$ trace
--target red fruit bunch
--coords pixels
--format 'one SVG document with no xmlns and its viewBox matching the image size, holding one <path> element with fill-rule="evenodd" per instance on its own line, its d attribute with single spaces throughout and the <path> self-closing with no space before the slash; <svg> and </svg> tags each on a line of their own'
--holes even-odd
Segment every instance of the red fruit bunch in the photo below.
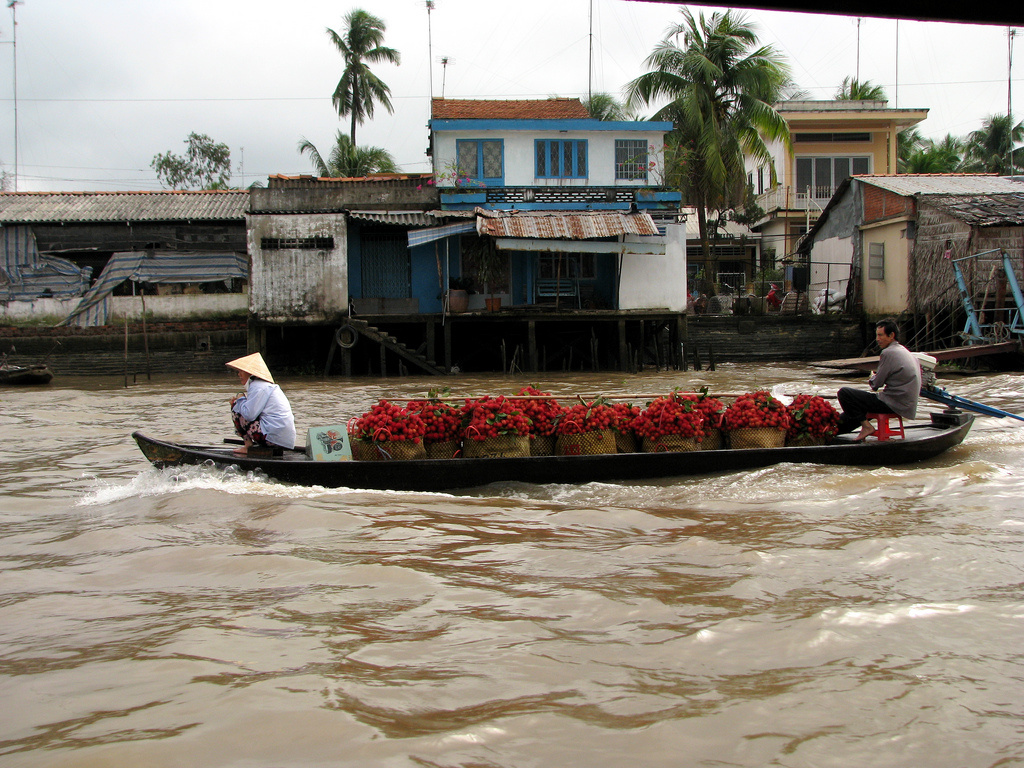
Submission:
<svg viewBox="0 0 1024 768">
<path fill-rule="evenodd" d="M 674 393 L 668 396 L 654 399 L 633 423 L 633 429 L 639 436 L 655 439 L 668 435 L 674 435 L 701 440 L 704 436 L 705 415 L 698 406 L 699 396 Z"/>
<path fill-rule="evenodd" d="M 521 399 L 517 397 L 512 399 L 532 422 L 531 434 L 542 436 L 550 436 L 555 434 L 555 425 L 560 415 L 564 409 L 554 399 Z M 542 392 L 533 387 L 527 386 L 520 390 L 517 395 L 529 395 L 535 397 L 550 397 L 550 393 Z"/>
<path fill-rule="evenodd" d="M 462 414 L 461 410 L 445 402 L 438 400 L 409 401 L 408 407 L 409 411 L 417 413 L 423 420 L 425 427 L 424 439 L 429 443 L 444 442 L 461 439 L 462 435 Z"/>
<path fill-rule="evenodd" d="M 829 402 L 820 396 L 801 394 L 796 396 L 791 404 L 787 408 L 791 421 L 787 434 L 790 439 L 804 434 L 816 437 L 831 437 L 837 434 L 840 414 Z"/>
<path fill-rule="evenodd" d="M 707 395 L 706 391 L 696 397 L 695 407 L 704 415 L 705 419 L 704 429 L 706 430 L 721 427 L 723 418 L 726 408 L 722 401 L 714 397 Z"/>
<path fill-rule="evenodd" d="M 418 413 L 407 408 L 402 408 L 385 400 L 380 400 L 371 410 L 359 417 L 350 431 L 353 436 L 360 439 L 379 441 L 409 441 L 419 445 L 424 436 L 426 429 L 423 419 Z"/>
<path fill-rule="evenodd" d="M 634 421 L 641 413 L 641 409 L 637 406 L 625 403 L 616 403 L 611 406 L 614 414 L 613 419 L 612 428 L 621 433 L 627 433 L 632 431 Z"/>
<path fill-rule="evenodd" d="M 612 428 L 615 422 L 615 411 L 606 401 L 599 399 L 591 403 L 579 403 L 565 409 L 558 422 L 556 429 L 557 434 L 564 435 L 575 435 L 593 431 L 598 431 Z"/>
<path fill-rule="evenodd" d="M 746 428 L 767 428 L 787 430 L 790 423 L 789 413 L 784 405 L 767 391 L 761 390 L 740 395 L 726 410 L 723 419 L 723 427 L 729 431 Z"/>
<path fill-rule="evenodd" d="M 503 396 L 495 398 L 487 396 L 479 399 L 467 399 L 462 410 L 465 438 L 480 441 L 501 435 L 528 435 L 531 428 L 531 422 L 518 403 Z"/>
</svg>

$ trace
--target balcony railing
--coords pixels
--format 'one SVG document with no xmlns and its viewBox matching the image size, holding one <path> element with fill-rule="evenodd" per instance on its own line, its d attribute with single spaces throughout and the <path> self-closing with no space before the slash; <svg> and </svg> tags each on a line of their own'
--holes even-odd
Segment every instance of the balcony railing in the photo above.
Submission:
<svg viewBox="0 0 1024 768">
<path fill-rule="evenodd" d="M 773 188 L 757 197 L 757 204 L 767 213 L 778 210 L 821 211 L 834 194 L 836 188 L 832 186 L 816 186 L 798 190 L 793 187 L 780 185 Z"/>
</svg>

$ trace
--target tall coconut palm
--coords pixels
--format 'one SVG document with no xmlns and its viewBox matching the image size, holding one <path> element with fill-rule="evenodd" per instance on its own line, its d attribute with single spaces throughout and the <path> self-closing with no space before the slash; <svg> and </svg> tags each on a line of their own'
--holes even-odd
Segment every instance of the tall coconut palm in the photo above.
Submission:
<svg viewBox="0 0 1024 768">
<path fill-rule="evenodd" d="M 688 8 L 682 8 L 683 21 L 672 26 L 644 63 L 651 70 L 629 83 L 626 92 L 630 107 L 666 99 L 670 102 L 655 113 L 655 119 L 670 119 L 675 127 L 667 142 L 671 154 L 682 164 L 679 169 L 667 168 L 667 176 L 680 175 L 685 199 L 696 207 L 704 258 L 711 261 L 707 219 L 708 209 L 720 210 L 743 204 L 746 191 L 745 154 L 758 164 L 768 166 L 774 178 L 773 159 L 766 142 L 780 140 L 790 149 L 789 127 L 773 106 L 790 84 L 789 68 L 772 46 L 759 46 L 754 27 L 743 16 L 730 12 L 695 16 Z M 682 34 L 682 47 L 677 43 Z"/>
<path fill-rule="evenodd" d="M 298 149 L 300 154 L 309 155 L 312 165 L 320 177 L 333 178 L 348 178 L 365 176 L 372 173 L 393 173 L 399 170 L 389 152 L 381 147 L 368 146 L 356 147 L 347 135 L 338 130 L 335 141 L 326 162 L 317 149 L 309 140 L 304 138 L 299 142 Z"/>
<path fill-rule="evenodd" d="M 1016 155 L 1020 149 L 1017 145 L 1024 141 L 1024 124 L 1020 123 L 1012 126 L 1012 118 L 1007 115 L 991 115 L 983 121 L 982 128 L 971 132 L 967 139 L 967 166 L 971 171 L 996 173 L 1006 175 L 1013 175 L 1020 168 Z"/>
<path fill-rule="evenodd" d="M 888 101 L 887 95 L 883 87 L 872 83 L 868 80 L 861 81 L 849 76 L 844 78 L 834 97 L 835 100 L 850 100 L 854 101 L 869 100 Z"/>
<path fill-rule="evenodd" d="M 389 87 L 369 69 L 368 63 L 388 62 L 398 65 L 401 57 L 397 50 L 382 45 L 386 26 L 383 20 L 361 9 L 356 9 L 344 16 L 345 28 L 342 35 L 328 27 L 327 34 L 344 59 L 345 67 L 331 100 L 340 117 L 351 116 L 350 135 L 353 145 L 356 140 L 356 125 L 373 116 L 375 102 L 379 102 L 389 113 L 393 112 Z"/>
<path fill-rule="evenodd" d="M 966 145 L 963 139 L 948 134 L 939 142 L 929 139 L 922 139 L 920 143 L 901 163 L 900 173 L 955 173 L 963 170 Z"/>
</svg>

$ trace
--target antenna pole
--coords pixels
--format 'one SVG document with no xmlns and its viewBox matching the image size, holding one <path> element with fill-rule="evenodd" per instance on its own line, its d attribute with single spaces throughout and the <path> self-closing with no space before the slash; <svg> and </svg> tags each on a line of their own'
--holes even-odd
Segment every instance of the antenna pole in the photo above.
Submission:
<svg viewBox="0 0 1024 768">
<path fill-rule="evenodd" d="M 589 7 L 589 46 L 588 69 L 588 101 L 592 101 L 593 96 L 592 85 L 593 59 L 593 0 L 590 0 Z"/>
<path fill-rule="evenodd" d="M 426 0 L 426 6 L 428 17 L 428 74 L 430 82 L 429 89 L 430 98 L 433 99 L 433 88 L 432 65 L 433 61 L 432 50 L 432 37 L 431 14 L 434 7 L 434 0 Z"/>
<path fill-rule="evenodd" d="M 1015 30 L 1011 27 L 1007 27 L 1008 45 L 1008 59 L 1007 68 L 1008 72 L 1007 83 L 1007 155 L 1008 175 L 1014 175 L 1013 150 L 1012 94 L 1012 46 Z"/>
<path fill-rule="evenodd" d="M 12 16 L 13 79 L 14 117 L 14 191 L 18 192 L 19 160 L 18 120 L 17 69 L 17 63 L 16 32 L 17 28 L 16 13 L 16 6 L 23 3 L 19 0 L 8 0 L 8 6 L 11 10 Z"/>
</svg>

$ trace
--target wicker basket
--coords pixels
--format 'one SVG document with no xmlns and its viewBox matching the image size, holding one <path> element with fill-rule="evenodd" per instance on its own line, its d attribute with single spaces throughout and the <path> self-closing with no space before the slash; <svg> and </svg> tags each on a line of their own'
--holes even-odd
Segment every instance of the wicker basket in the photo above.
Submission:
<svg viewBox="0 0 1024 768">
<path fill-rule="evenodd" d="M 392 460 L 397 461 L 421 459 L 426 458 L 426 449 L 422 443 L 417 444 L 409 441 L 371 441 L 358 439 L 352 441 L 353 460 L 366 461 L 387 461 Z"/>
<path fill-rule="evenodd" d="M 698 443 L 698 450 L 720 450 L 723 446 L 722 430 L 715 428 L 705 429 L 705 434 L 703 440 Z"/>
<path fill-rule="evenodd" d="M 787 437 L 786 441 L 786 445 L 791 447 L 810 446 L 821 446 L 826 444 L 827 438 L 818 436 L 814 436 L 807 433 L 800 433 L 791 438 Z"/>
<path fill-rule="evenodd" d="M 743 428 L 731 431 L 729 434 L 731 447 L 735 449 L 758 449 L 777 448 L 785 446 L 786 431 L 769 427 L 758 427 L 756 428 Z"/>
<path fill-rule="evenodd" d="M 617 453 L 635 453 L 639 451 L 639 447 L 636 434 L 631 431 L 621 432 L 616 430 L 614 433 Z"/>
<path fill-rule="evenodd" d="M 548 456 L 555 454 L 555 436 L 551 435 L 533 435 L 530 440 L 530 454 L 534 456 Z"/>
<path fill-rule="evenodd" d="M 458 454 L 462 443 L 458 440 L 447 440 L 449 441 L 431 442 L 426 443 L 426 458 L 431 459 L 446 459 L 455 458 Z"/>
<path fill-rule="evenodd" d="M 684 437 L 677 435 L 665 435 L 657 438 L 643 437 L 642 442 L 642 448 L 644 452 L 677 452 L 694 451 L 699 450 L 697 439 L 693 437 Z"/>
<path fill-rule="evenodd" d="M 528 435 L 500 435 L 482 440 L 465 439 L 463 446 L 463 457 L 468 458 L 506 458 L 527 457 L 531 455 L 530 439 Z"/>
<path fill-rule="evenodd" d="M 559 435 L 556 440 L 555 453 L 560 456 L 585 455 L 612 454 L 617 453 L 614 431 L 608 428 L 607 430 L 597 430 L 571 435 Z"/>
</svg>

